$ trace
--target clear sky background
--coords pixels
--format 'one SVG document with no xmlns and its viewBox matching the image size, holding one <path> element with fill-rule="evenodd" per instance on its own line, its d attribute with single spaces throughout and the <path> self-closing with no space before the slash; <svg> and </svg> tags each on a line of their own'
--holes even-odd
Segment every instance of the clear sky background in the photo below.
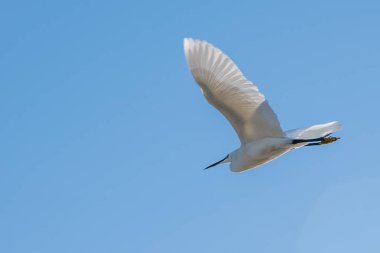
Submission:
<svg viewBox="0 0 380 253">
<path fill-rule="evenodd" d="M 132 1 L 2 1 L 0 3 L 0 252 L 9 253 L 111 252 L 115 253 L 180 252 L 300 252 L 304 253 L 337 252 L 380 252 L 380 168 L 379 164 L 380 126 L 380 26 L 379 1 Z M 239 146 L 238 138 L 224 117 L 206 102 L 187 68 L 183 52 L 183 37 L 204 38 L 219 47 L 235 61 L 247 77 L 259 86 L 277 114 L 285 130 L 335 120 L 341 121 L 345 128 L 336 135 L 343 137 L 340 142 L 321 147 L 310 147 L 293 151 L 266 165 L 241 173 L 232 173 L 226 164 L 204 171 L 204 167 L 220 159 Z"/>
</svg>

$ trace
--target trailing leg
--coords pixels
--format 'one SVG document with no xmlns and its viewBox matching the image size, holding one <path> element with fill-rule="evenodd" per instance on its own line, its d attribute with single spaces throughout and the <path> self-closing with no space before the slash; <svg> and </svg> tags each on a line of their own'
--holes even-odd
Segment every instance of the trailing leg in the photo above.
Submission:
<svg viewBox="0 0 380 253">
<path fill-rule="evenodd" d="M 292 144 L 307 143 L 309 144 L 305 145 L 306 146 L 322 145 L 331 143 L 336 141 L 340 139 L 339 137 L 333 137 L 329 136 L 330 134 L 323 137 L 312 139 L 296 139 L 292 140 Z"/>
</svg>

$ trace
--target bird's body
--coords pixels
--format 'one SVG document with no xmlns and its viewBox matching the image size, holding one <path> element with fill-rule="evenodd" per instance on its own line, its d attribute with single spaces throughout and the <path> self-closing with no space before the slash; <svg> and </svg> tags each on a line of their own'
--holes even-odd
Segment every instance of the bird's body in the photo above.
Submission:
<svg viewBox="0 0 380 253">
<path fill-rule="evenodd" d="M 236 172 L 240 172 L 263 164 L 268 162 L 278 157 L 293 148 L 292 140 L 285 138 L 263 138 L 243 145 L 239 148 L 228 155 L 231 159 L 231 163 L 230 167 L 232 171 Z"/>
<path fill-rule="evenodd" d="M 241 144 L 240 148 L 230 153 L 222 160 L 211 165 L 207 168 L 214 166 L 221 163 L 230 163 L 231 170 L 235 172 L 239 172 L 259 166 L 272 160 L 292 149 L 304 146 L 308 146 L 326 144 L 337 140 L 339 138 L 329 137 L 331 133 L 340 129 L 341 125 L 336 121 L 304 128 L 283 132 L 276 115 L 271 108 L 264 96 L 253 83 L 247 80 L 232 60 L 216 48 L 207 42 L 198 40 L 189 39 L 185 39 L 184 44 L 185 53 L 188 64 L 194 78 L 200 86 L 202 91 L 208 102 L 218 109 L 229 121 L 233 126 L 239 137 Z"/>
</svg>

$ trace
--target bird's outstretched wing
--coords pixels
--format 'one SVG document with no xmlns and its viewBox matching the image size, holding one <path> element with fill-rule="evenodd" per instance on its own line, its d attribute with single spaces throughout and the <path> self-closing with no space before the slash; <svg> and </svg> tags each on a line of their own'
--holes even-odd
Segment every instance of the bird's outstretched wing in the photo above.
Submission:
<svg viewBox="0 0 380 253">
<path fill-rule="evenodd" d="M 238 135 L 242 144 L 248 143 L 261 138 L 270 137 L 282 137 L 283 133 L 276 115 L 271 108 L 263 95 L 253 83 L 246 79 L 242 73 L 231 59 L 220 50 L 209 43 L 205 41 L 195 40 L 189 38 L 185 38 L 184 43 L 184 48 L 187 61 L 189 67 L 195 80 L 199 84 L 206 99 L 227 118 L 234 128 Z"/>
<path fill-rule="evenodd" d="M 285 132 L 285 136 L 291 139 L 311 139 L 323 137 L 341 129 L 342 125 L 337 121 L 334 121 L 323 124 L 320 124 L 302 128 L 290 130 Z"/>
</svg>

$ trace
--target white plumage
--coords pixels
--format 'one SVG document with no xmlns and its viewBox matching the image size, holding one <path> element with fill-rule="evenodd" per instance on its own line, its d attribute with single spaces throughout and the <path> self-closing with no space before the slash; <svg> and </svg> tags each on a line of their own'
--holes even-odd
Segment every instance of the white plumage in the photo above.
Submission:
<svg viewBox="0 0 380 253">
<path fill-rule="evenodd" d="M 228 155 L 222 160 L 208 167 L 214 166 L 220 163 L 224 163 L 231 162 L 230 167 L 232 171 L 242 171 L 260 165 L 276 158 L 291 149 L 307 145 L 317 145 L 329 143 L 334 141 L 338 138 L 332 137 L 326 137 L 331 133 L 340 129 L 341 125 L 336 121 L 324 124 L 283 132 L 276 114 L 272 110 L 264 96 L 252 82 L 246 79 L 233 61 L 220 50 L 206 41 L 196 40 L 186 38 L 184 41 L 184 49 L 188 65 L 194 78 L 199 85 L 208 102 L 221 112 L 228 120 L 234 128 L 238 135 L 241 143 L 241 147 Z"/>
</svg>

